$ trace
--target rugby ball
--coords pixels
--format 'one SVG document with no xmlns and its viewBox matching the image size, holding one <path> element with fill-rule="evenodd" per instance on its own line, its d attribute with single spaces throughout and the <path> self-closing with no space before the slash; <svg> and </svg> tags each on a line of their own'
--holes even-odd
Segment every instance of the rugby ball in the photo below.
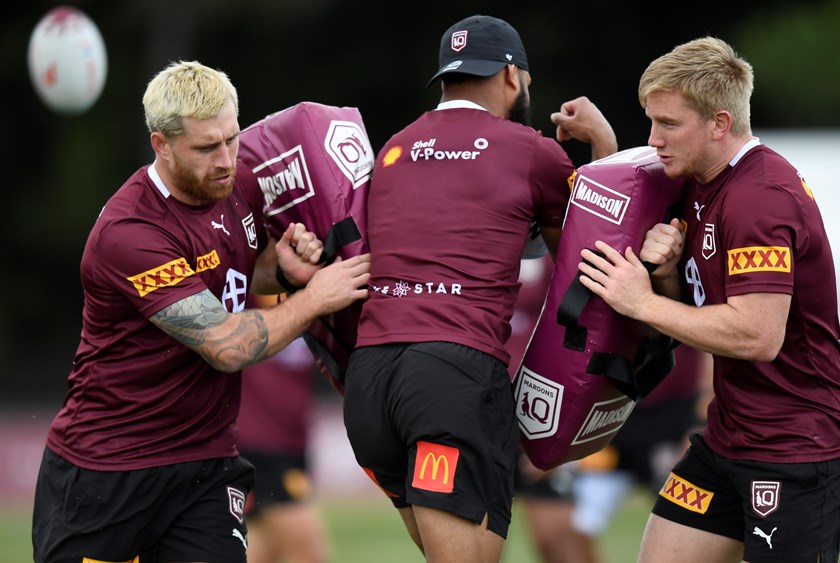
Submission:
<svg viewBox="0 0 840 563">
<path fill-rule="evenodd" d="M 47 107 L 61 114 L 78 115 L 88 110 L 98 99 L 103 89 L 107 74 L 107 54 L 103 39 L 97 26 L 85 13 L 74 7 L 61 6 L 48 11 L 37 24 L 31 35 L 28 48 L 28 65 L 30 77 L 37 94 Z"/>
</svg>

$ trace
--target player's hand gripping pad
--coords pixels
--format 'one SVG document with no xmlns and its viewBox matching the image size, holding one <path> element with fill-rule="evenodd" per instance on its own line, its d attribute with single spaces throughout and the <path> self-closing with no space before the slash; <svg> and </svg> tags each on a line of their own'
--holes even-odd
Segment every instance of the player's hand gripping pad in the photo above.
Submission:
<svg viewBox="0 0 840 563">
<path fill-rule="evenodd" d="M 336 107 L 310 102 L 303 102 L 270 115 L 241 131 L 239 158 L 253 170 L 264 196 L 263 219 L 269 233 L 278 240 L 290 223 L 301 222 L 325 243 L 322 261 L 331 262 L 339 255 L 344 259 L 368 252 L 366 206 L 369 185 L 375 159 L 359 110 L 351 107 Z M 313 324 L 304 336 L 322 372 L 336 389 L 343 395 L 343 379 L 350 354 L 355 346 L 361 302 L 358 302 Z"/>
<path fill-rule="evenodd" d="M 559 244 L 555 269 L 542 312 L 514 381 L 517 413 L 523 448 L 533 464 L 542 469 L 549 469 L 598 451 L 608 444 L 629 416 L 638 399 L 650 392 L 673 367 L 673 353 L 669 342 L 653 338 L 649 327 L 619 314 L 580 283 L 578 266 L 583 247 L 594 249 L 595 240 L 601 240 L 622 252 L 629 245 L 638 256 L 647 231 L 657 223 L 669 220 L 669 209 L 679 201 L 683 182 L 668 178 L 654 150 L 647 146 L 626 150 L 578 168 Z"/>
</svg>

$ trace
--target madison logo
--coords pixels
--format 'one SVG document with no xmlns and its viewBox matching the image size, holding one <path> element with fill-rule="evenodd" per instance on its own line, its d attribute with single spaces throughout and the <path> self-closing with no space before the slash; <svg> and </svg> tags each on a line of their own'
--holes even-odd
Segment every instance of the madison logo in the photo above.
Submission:
<svg viewBox="0 0 840 563">
<path fill-rule="evenodd" d="M 628 397 L 623 396 L 615 399 L 595 403 L 581 426 L 571 445 L 581 444 L 617 432 L 628 418 L 636 403 Z"/>
<path fill-rule="evenodd" d="M 195 273 L 185 258 L 182 257 L 142 273 L 127 278 L 133 285 L 141 297 L 143 297 L 151 292 L 161 288 L 175 285 L 184 279 L 195 274 Z"/>
<path fill-rule="evenodd" d="M 765 517 L 779 508 L 779 499 L 781 484 L 779 481 L 751 481 L 751 487 L 752 505 L 753 511 L 761 517 Z"/>
<path fill-rule="evenodd" d="M 571 203 L 584 210 L 617 225 L 621 224 L 627 208 L 630 202 L 630 197 L 615 191 L 582 175 L 577 175 L 575 189 L 571 199 Z"/>
<path fill-rule="evenodd" d="M 792 258 L 789 247 L 760 246 L 733 249 L 728 251 L 729 275 L 734 275 L 761 271 L 772 272 L 790 272 L 792 267 Z"/>
<path fill-rule="evenodd" d="M 701 488 L 679 477 L 671 472 L 659 493 L 660 496 L 688 510 L 702 514 L 705 514 L 709 507 L 714 493 Z"/>
<path fill-rule="evenodd" d="M 357 123 L 346 121 L 332 120 L 330 124 L 324 143 L 325 149 L 342 172 L 352 183 L 354 189 L 368 181 L 372 172 L 374 164 L 374 154 L 365 133 Z"/>
<path fill-rule="evenodd" d="M 270 216 L 280 213 L 315 195 L 314 187 L 311 180 L 302 148 L 299 144 L 294 148 L 276 157 L 266 161 L 253 169 L 262 192 L 264 196 L 266 215 Z"/>
<path fill-rule="evenodd" d="M 563 389 L 561 385 L 534 372 L 522 365 L 517 376 L 515 384 L 516 393 L 517 417 L 520 429 L 527 436 L 532 439 L 546 437 L 554 435 L 558 429 L 560 409 L 562 401 Z"/>
<path fill-rule="evenodd" d="M 459 450 L 453 447 L 422 441 L 418 441 L 412 485 L 415 488 L 444 493 L 452 493 L 454 486 L 454 481 L 459 455 Z"/>
<path fill-rule="evenodd" d="M 227 489 L 229 500 L 229 511 L 241 524 L 244 520 L 244 510 L 246 497 L 245 494 L 237 489 L 228 486 Z"/>
</svg>

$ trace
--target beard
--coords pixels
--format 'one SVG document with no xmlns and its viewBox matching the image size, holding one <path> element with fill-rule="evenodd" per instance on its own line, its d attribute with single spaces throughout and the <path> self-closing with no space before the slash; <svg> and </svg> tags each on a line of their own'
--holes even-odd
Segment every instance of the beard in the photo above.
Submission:
<svg viewBox="0 0 840 563">
<path fill-rule="evenodd" d="M 509 120 L 527 126 L 531 126 L 531 110 L 526 90 L 520 78 L 520 92 L 516 99 L 515 99 L 509 115 Z"/>
<path fill-rule="evenodd" d="M 232 193 L 236 172 L 236 167 L 229 170 L 225 169 L 218 169 L 218 175 L 230 174 L 229 181 L 222 185 L 212 181 L 198 177 L 175 156 L 174 161 L 173 177 L 174 182 L 178 189 L 191 198 L 199 202 L 199 204 L 207 204 L 226 199 Z"/>
</svg>

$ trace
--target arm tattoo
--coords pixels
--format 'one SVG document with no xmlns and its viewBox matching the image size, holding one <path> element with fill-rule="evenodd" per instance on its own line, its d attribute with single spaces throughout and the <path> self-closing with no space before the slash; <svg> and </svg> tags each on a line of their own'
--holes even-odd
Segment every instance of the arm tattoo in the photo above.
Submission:
<svg viewBox="0 0 840 563">
<path fill-rule="evenodd" d="M 256 309 L 245 310 L 234 315 L 227 312 L 219 300 L 208 289 L 170 305 L 150 317 L 150 321 L 176 340 L 200 353 L 214 368 L 229 371 L 231 366 L 244 367 L 267 357 L 268 331 L 262 314 Z"/>
</svg>

